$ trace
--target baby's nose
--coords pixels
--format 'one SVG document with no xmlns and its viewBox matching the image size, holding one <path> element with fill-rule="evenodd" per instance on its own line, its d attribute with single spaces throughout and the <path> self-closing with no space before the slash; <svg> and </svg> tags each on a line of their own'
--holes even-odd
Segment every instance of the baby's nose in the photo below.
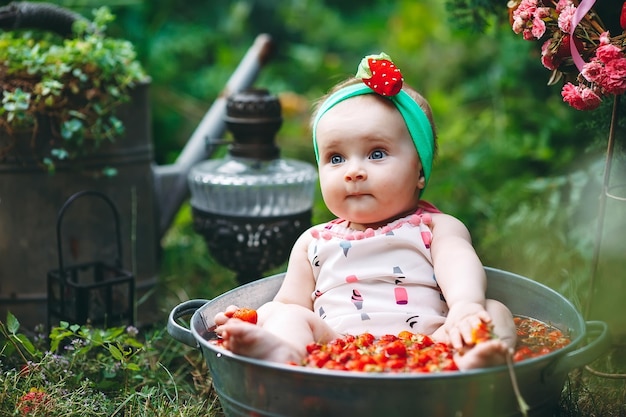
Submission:
<svg viewBox="0 0 626 417">
<path fill-rule="evenodd" d="M 345 174 L 345 181 L 362 181 L 367 179 L 367 173 L 361 164 L 351 163 L 347 167 Z"/>
</svg>

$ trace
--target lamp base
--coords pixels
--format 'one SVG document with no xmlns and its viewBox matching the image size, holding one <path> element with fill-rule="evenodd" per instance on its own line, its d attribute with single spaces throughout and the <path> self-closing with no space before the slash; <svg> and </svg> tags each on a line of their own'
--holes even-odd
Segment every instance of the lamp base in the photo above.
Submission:
<svg viewBox="0 0 626 417">
<path fill-rule="evenodd" d="M 293 245 L 299 236 L 311 226 L 312 209 L 295 214 L 276 217 L 251 217 L 231 216 L 208 212 L 192 207 L 194 230 L 203 236 L 212 255 L 219 263 L 237 273 L 237 279 L 240 284 L 248 283 L 262 277 L 263 273 L 282 264 L 288 259 Z"/>
</svg>

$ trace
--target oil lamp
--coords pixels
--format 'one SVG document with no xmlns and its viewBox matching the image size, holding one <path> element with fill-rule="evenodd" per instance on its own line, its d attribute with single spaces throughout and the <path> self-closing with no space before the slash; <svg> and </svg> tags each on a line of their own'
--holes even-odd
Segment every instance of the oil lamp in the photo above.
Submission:
<svg viewBox="0 0 626 417">
<path fill-rule="evenodd" d="M 264 89 L 247 89 L 232 95 L 227 101 L 225 123 L 233 138 L 225 158 L 206 160 L 192 167 L 188 179 L 191 195 L 191 201 L 194 229 L 203 236 L 213 257 L 224 266 L 237 272 L 237 281 L 242 284 L 260 278 L 264 272 L 279 266 L 287 260 L 292 246 L 299 235 L 310 226 L 312 209 L 317 172 L 313 165 L 302 161 L 281 158 L 279 149 L 275 143 L 275 136 L 282 124 L 281 106 L 278 98 Z"/>
</svg>

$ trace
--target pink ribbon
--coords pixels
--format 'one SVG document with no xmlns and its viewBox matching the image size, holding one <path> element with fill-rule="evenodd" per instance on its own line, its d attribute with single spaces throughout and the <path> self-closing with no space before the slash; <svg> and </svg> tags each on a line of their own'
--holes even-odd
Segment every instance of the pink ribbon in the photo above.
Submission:
<svg viewBox="0 0 626 417">
<path fill-rule="evenodd" d="M 582 71 L 585 62 L 583 59 L 576 46 L 574 33 L 575 29 L 583 18 L 595 4 L 596 0 L 582 0 L 576 10 L 572 18 L 572 28 L 570 36 L 570 49 L 573 60 L 579 71 Z"/>
</svg>

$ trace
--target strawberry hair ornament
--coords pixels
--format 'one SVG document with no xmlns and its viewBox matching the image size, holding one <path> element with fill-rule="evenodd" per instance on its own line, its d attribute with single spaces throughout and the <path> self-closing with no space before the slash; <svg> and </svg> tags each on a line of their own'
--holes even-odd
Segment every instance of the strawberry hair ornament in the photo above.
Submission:
<svg viewBox="0 0 626 417">
<path fill-rule="evenodd" d="M 371 55 L 364 57 L 359 65 L 356 76 L 357 78 L 361 78 L 363 82 L 375 92 L 383 96 L 396 96 L 400 91 L 403 84 L 403 78 L 401 73 L 388 55 L 384 53 L 376 55 Z"/>
</svg>

